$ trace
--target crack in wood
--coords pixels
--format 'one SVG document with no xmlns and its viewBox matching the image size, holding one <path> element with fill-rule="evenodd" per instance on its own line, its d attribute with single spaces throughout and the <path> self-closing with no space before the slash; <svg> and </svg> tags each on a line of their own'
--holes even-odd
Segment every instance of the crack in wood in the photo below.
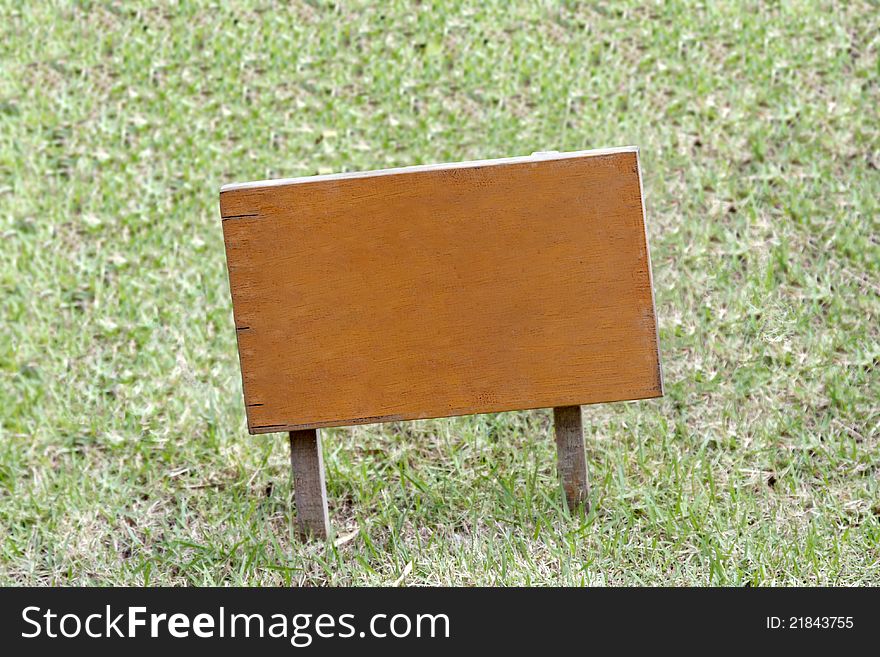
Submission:
<svg viewBox="0 0 880 657">
<path fill-rule="evenodd" d="M 251 213 L 249 214 L 229 215 L 221 217 L 223 221 L 234 219 L 245 218 L 258 217 L 262 215 L 259 213 Z"/>
</svg>

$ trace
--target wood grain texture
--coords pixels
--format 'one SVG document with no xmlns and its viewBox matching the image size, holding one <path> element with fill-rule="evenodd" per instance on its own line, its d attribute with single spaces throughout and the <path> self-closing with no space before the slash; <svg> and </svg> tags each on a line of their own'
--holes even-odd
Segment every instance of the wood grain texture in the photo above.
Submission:
<svg viewBox="0 0 880 657">
<path fill-rule="evenodd" d="M 569 512 L 575 512 L 582 509 L 584 513 L 589 513 L 589 482 L 586 461 L 582 419 L 582 410 L 580 406 L 554 407 L 554 425 L 558 457 L 557 466 L 559 478 L 563 488 Z"/>
<path fill-rule="evenodd" d="M 637 150 L 629 149 L 563 154 L 243 184 L 223 188 L 220 201 L 249 430 L 253 433 L 648 398 L 663 395 Z"/>
<path fill-rule="evenodd" d="M 326 539 L 329 533 L 329 519 L 321 440 L 318 430 L 311 430 L 290 431 L 291 464 L 294 481 L 294 487 L 297 512 L 297 529 L 300 539 L 305 540 L 309 538 Z"/>
</svg>

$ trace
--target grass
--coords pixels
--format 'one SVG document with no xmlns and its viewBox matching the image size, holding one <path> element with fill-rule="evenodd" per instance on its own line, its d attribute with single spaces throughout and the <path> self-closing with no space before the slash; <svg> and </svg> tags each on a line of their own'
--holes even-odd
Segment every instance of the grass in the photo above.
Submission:
<svg viewBox="0 0 880 657">
<path fill-rule="evenodd" d="M 0 11 L 0 583 L 110 585 L 208 584 L 359 585 L 423 585 L 703 585 L 880 584 L 880 42 L 878 3 L 578 3 L 462 2 L 302 3 L 290 8 L 263 3 L 235 11 L 209 4 L 23 3 L 6 1 Z M 218 188 L 224 182 L 627 144 L 641 145 L 667 397 L 661 400 L 585 408 L 594 509 L 586 519 L 570 519 L 561 508 L 548 412 L 538 411 L 327 430 L 324 434 L 330 513 L 341 545 L 295 542 L 286 445 L 280 436 L 247 436 L 218 208 Z"/>
</svg>

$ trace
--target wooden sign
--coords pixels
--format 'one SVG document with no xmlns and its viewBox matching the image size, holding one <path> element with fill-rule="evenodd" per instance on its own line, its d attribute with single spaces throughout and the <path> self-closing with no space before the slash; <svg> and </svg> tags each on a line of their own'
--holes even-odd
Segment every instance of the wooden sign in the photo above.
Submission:
<svg viewBox="0 0 880 657">
<path fill-rule="evenodd" d="M 221 189 L 220 201 L 249 432 L 254 433 L 307 430 L 322 427 L 650 398 L 663 394 L 637 148 L 622 148 L 405 168 L 228 185 Z"/>
<path fill-rule="evenodd" d="M 221 207 L 249 430 L 254 433 L 647 398 L 661 395 L 661 378 L 637 150 L 619 150 L 561 154 L 230 185 L 221 190 Z"/>
</svg>

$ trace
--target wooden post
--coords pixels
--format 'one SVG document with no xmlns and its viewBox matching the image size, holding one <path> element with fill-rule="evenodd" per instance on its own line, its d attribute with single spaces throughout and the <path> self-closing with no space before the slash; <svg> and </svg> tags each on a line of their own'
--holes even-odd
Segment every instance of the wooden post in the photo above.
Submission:
<svg viewBox="0 0 880 657">
<path fill-rule="evenodd" d="M 329 533 L 329 520 L 321 441 L 317 429 L 289 431 L 291 454 L 291 464 L 294 480 L 298 533 L 301 540 L 306 540 L 311 537 L 322 540 L 326 539 Z"/>
<path fill-rule="evenodd" d="M 558 456 L 558 474 L 563 487 L 569 512 L 573 513 L 582 508 L 584 513 L 588 513 L 590 509 L 589 496 L 589 483 L 586 463 L 581 410 L 580 406 L 554 407 L 554 422 Z"/>
</svg>

